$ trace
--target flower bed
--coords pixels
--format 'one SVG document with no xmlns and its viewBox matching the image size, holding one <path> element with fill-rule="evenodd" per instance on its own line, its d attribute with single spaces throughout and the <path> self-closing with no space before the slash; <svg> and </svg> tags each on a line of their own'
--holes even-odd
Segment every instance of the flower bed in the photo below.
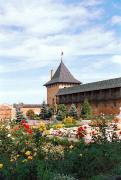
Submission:
<svg viewBox="0 0 121 180">
<path fill-rule="evenodd" d="M 116 123 L 109 126 L 105 126 L 93 127 L 84 124 L 78 127 L 64 128 L 66 127 L 59 126 L 55 129 L 49 128 L 49 126 L 42 122 L 40 124 L 38 128 L 33 128 L 28 125 L 24 120 L 19 123 L 12 122 L 4 124 L 0 123 L 0 179 L 13 179 L 13 177 L 18 177 L 23 180 L 28 179 L 52 180 L 56 177 L 62 179 L 80 179 L 78 178 L 86 179 L 90 178 L 95 175 L 102 173 L 106 174 L 111 173 L 114 174 L 114 167 L 121 164 L 120 152 L 121 146 L 121 132 L 119 126 L 115 128 Z M 72 141 L 73 138 L 76 141 Z"/>
</svg>

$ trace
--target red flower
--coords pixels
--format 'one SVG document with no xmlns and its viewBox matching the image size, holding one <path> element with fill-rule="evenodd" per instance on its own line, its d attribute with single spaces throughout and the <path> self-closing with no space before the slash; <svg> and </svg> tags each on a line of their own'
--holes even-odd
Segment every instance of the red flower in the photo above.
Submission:
<svg viewBox="0 0 121 180">
<path fill-rule="evenodd" d="M 32 130 L 31 129 L 27 129 L 27 132 L 30 134 L 32 134 Z"/>
<path fill-rule="evenodd" d="M 27 129 L 31 128 L 30 127 L 28 124 L 24 123 L 23 126 Z"/>
<path fill-rule="evenodd" d="M 120 136 L 121 135 L 121 131 L 119 131 Z"/>
<path fill-rule="evenodd" d="M 21 122 L 23 124 L 27 122 L 23 119 Z"/>
<path fill-rule="evenodd" d="M 78 131 L 83 131 L 83 130 L 82 126 L 78 128 Z"/>
</svg>

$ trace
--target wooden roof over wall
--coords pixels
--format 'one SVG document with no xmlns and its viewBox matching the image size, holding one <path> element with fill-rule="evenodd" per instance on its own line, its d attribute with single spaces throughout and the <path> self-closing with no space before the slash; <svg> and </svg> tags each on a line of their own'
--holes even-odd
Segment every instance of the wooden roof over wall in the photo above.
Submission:
<svg viewBox="0 0 121 180">
<path fill-rule="evenodd" d="M 95 82 L 84 84 L 82 84 L 80 85 L 67 88 L 60 89 L 56 95 L 56 96 L 63 95 L 78 93 L 83 92 L 98 90 L 105 89 L 116 88 L 121 87 L 121 76 L 120 78 L 110 79 L 101 81 Z"/>
</svg>

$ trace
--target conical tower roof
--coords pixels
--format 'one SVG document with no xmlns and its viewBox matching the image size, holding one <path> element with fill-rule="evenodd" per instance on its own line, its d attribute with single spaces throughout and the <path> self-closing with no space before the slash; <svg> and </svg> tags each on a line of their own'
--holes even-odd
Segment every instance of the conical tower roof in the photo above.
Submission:
<svg viewBox="0 0 121 180">
<path fill-rule="evenodd" d="M 81 82 L 74 78 L 72 74 L 70 72 L 65 65 L 61 59 L 61 62 L 55 73 L 50 81 L 49 81 L 45 84 L 43 85 L 46 86 L 47 86 L 58 83 L 66 83 L 77 84 L 77 85 L 81 84 Z"/>
</svg>

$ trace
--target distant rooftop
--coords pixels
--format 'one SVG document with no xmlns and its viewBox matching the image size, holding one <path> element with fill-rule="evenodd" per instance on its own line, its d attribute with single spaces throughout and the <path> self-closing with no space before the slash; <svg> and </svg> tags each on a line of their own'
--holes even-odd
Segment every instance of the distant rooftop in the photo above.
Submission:
<svg viewBox="0 0 121 180">
<path fill-rule="evenodd" d="M 50 81 L 49 81 L 45 84 L 43 85 L 46 86 L 47 86 L 58 83 L 70 83 L 79 85 L 81 82 L 74 78 L 73 76 L 67 68 L 63 62 L 62 60 L 61 62 L 55 73 Z"/>
<path fill-rule="evenodd" d="M 27 104 L 19 103 L 21 104 L 15 104 L 13 105 L 15 109 L 17 107 L 24 108 L 41 108 L 41 104 Z"/>
<path fill-rule="evenodd" d="M 60 89 L 56 95 L 59 96 L 57 95 L 62 95 L 71 94 L 83 92 L 90 91 L 105 89 L 114 88 L 121 87 L 121 77 L 119 78 L 118 78 L 106 80 L 95 82 L 84 84 L 80 85 L 67 88 Z"/>
</svg>

